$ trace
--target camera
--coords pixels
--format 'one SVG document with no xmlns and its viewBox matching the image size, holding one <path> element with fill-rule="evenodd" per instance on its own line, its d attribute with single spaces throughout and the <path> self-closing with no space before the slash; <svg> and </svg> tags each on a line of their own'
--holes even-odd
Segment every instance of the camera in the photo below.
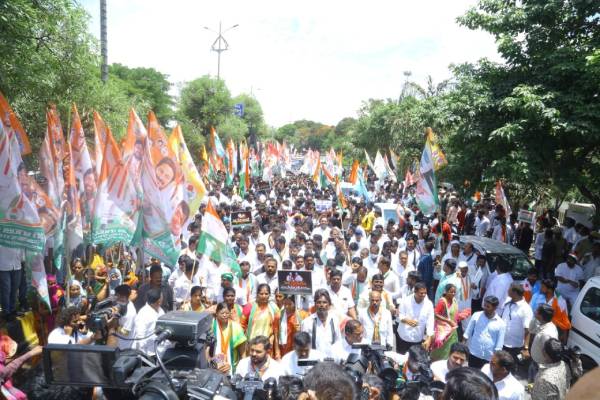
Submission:
<svg viewBox="0 0 600 400">
<path fill-rule="evenodd" d="M 107 321 L 114 317 L 119 318 L 127 313 L 127 304 L 122 304 L 118 303 L 113 299 L 106 299 L 96 304 L 87 321 L 87 325 L 90 330 L 97 333 L 98 331 L 105 332 L 107 328 Z M 118 306 L 118 311 L 113 309 Z"/>
</svg>

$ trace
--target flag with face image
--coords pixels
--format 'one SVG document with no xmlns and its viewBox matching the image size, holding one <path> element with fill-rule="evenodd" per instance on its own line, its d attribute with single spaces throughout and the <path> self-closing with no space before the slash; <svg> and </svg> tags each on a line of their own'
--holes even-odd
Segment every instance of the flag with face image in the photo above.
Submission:
<svg viewBox="0 0 600 400">
<path fill-rule="evenodd" d="M 0 118 L 0 246 L 23 249 L 41 253 L 44 249 L 45 237 L 43 225 L 34 204 L 25 193 L 29 188 L 29 177 L 23 163 L 15 160 L 20 160 L 20 148 L 15 138 L 11 145 L 11 140 Z M 17 155 L 12 155 L 16 151 Z"/>
<path fill-rule="evenodd" d="M 177 248 L 180 248 L 181 221 L 180 214 L 185 210 L 189 213 L 189 208 L 184 199 L 183 186 L 183 177 L 173 150 L 169 147 L 167 138 L 154 113 L 150 112 L 148 116 L 148 123 L 147 138 L 142 157 L 141 175 L 142 205 L 143 213 L 142 220 L 143 232 L 142 230 L 143 248 L 145 253 L 160 260 L 169 265 L 176 265 L 178 254 Z M 172 220 L 175 215 L 175 224 Z"/>
<path fill-rule="evenodd" d="M 77 183 L 75 168 L 73 164 L 73 151 L 69 142 L 67 145 L 68 152 L 64 162 L 65 182 L 64 199 L 65 197 L 64 214 L 64 227 L 66 227 L 65 248 L 69 256 L 83 241 L 83 230 L 80 198 Z"/>
<path fill-rule="evenodd" d="M 93 209 L 97 190 L 96 173 L 88 148 L 80 118 L 75 104 L 73 104 L 72 109 L 71 127 L 69 140 L 72 169 L 75 181 L 76 191 L 79 199 L 83 239 L 89 243 L 91 231 L 91 224 L 93 213 Z"/>
<path fill-rule="evenodd" d="M 130 164 L 122 156 L 118 146 L 109 129 L 106 129 L 106 140 L 102 162 L 102 166 L 98 181 L 98 191 L 95 203 L 92 225 L 92 242 L 109 246 L 121 242 L 125 244 L 131 244 L 137 229 L 140 215 L 141 202 L 130 172 Z M 133 152 L 129 150 L 128 154 L 131 158 Z"/>
<path fill-rule="evenodd" d="M 110 129 L 101 118 L 100 114 L 94 111 L 93 115 L 94 123 L 94 155 L 95 165 L 96 183 L 100 175 L 104 151 L 107 140 L 107 135 L 111 134 Z M 93 215 L 93 212 L 90 214 Z"/>
<path fill-rule="evenodd" d="M 126 164 L 130 174 L 131 178 L 138 189 L 140 189 L 138 185 L 139 181 L 145 148 L 148 134 L 140 119 L 132 108 L 129 113 L 129 121 L 126 135 L 121 143 L 122 147 L 122 159 Z"/>
</svg>

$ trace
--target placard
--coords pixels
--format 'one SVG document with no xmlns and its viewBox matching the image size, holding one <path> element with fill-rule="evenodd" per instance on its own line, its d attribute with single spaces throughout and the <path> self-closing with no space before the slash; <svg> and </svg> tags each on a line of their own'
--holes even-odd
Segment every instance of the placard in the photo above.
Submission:
<svg viewBox="0 0 600 400">
<path fill-rule="evenodd" d="M 534 225 L 535 223 L 535 219 L 536 213 L 532 211 L 525 210 L 521 209 L 523 210 L 519 210 L 517 220 L 520 222 L 525 222 L 531 224 L 529 225 Z"/>
<path fill-rule="evenodd" d="M 331 209 L 332 207 L 332 201 L 330 200 L 314 200 L 315 204 L 315 209 L 316 207 L 317 212 L 323 212 Z"/>
<path fill-rule="evenodd" d="M 278 278 L 279 292 L 288 295 L 312 295 L 312 271 L 285 270 L 281 270 L 277 272 L 278 274 Z"/>
<path fill-rule="evenodd" d="M 234 226 L 242 226 L 251 225 L 252 223 L 252 213 L 249 211 L 237 211 L 235 212 L 231 212 L 231 225 Z"/>
</svg>

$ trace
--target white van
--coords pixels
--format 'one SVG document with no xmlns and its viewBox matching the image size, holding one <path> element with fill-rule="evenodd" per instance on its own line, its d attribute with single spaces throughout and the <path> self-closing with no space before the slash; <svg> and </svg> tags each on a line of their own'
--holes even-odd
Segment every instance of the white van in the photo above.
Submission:
<svg viewBox="0 0 600 400">
<path fill-rule="evenodd" d="M 568 339 L 568 347 L 578 346 L 581 352 L 581 358 L 584 370 L 588 371 L 600 365 L 600 276 L 589 279 L 578 296 L 571 311 L 571 321 L 572 327 Z"/>
</svg>

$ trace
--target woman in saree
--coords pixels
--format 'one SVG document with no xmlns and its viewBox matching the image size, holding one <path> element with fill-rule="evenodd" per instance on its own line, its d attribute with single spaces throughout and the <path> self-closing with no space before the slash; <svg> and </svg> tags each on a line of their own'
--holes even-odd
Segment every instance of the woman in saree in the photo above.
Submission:
<svg viewBox="0 0 600 400">
<path fill-rule="evenodd" d="M 435 314 L 435 330 L 434 339 L 432 347 L 431 357 L 432 361 L 447 359 L 449 355 L 451 346 L 458 341 L 457 329 L 458 325 L 457 319 L 458 315 L 458 304 L 455 298 L 456 294 L 456 285 L 449 283 L 444 287 L 444 291 L 434 310 Z"/>
<path fill-rule="evenodd" d="M 240 324 L 230 319 L 230 311 L 226 302 L 217 304 L 212 328 L 215 340 L 214 345 L 207 349 L 207 359 L 213 367 L 217 369 L 221 372 L 230 376 L 234 375 L 238 361 L 245 356 L 245 348 L 244 343 L 246 343 L 247 339 Z"/>
<path fill-rule="evenodd" d="M 230 313 L 230 320 L 238 323 L 242 326 L 244 316 L 243 313 L 243 309 L 240 305 L 236 303 L 236 290 L 232 287 L 228 287 L 223 289 L 223 297 L 224 301 L 227 305 L 228 309 Z"/>
<path fill-rule="evenodd" d="M 202 300 L 204 293 L 202 287 L 198 286 L 193 286 L 190 291 L 191 295 L 189 301 L 183 302 L 180 309 L 183 311 L 191 311 L 202 312 L 206 310 L 205 306 Z"/>
<path fill-rule="evenodd" d="M 289 352 L 294 350 L 294 335 L 301 330 L 302 321 L 310 315 L 305 311 L 297 309 L 294 296 L 290 295 L 283 295 L 283 306 L 280 313 L 279 324 L 279 337 L 278 335 L 280 353 L 282 357 Z"/>
<path fill-rule="evenodd" d="M 250 340 L 257 336 L 266 336 L 270 341 L 272 345 L 273 357 L 279 360 L 279 350 L 277 334 L 278 333 L 279 315 L 280 311 L 274 302 L 270 301 L 271 291 L 268 284 L 259 284 L 257 288 L 256 302 L 247 304 L 244 308 L 244 316 L 246 331 L 246 337 Z"/>
<path fill-rule="evenodd" d="M 457 264 L 458 262 L 451 258 L 445 260 L 443 264 L 443 273 L 435 294 L 434 304 L 438 304 L 443 295 L 445 291 L 446 285 L 453 284 L 456 288 L 456 293 L 461 293 L 462 287 L 460 273 L 456 274 Z"/>
</svg>

